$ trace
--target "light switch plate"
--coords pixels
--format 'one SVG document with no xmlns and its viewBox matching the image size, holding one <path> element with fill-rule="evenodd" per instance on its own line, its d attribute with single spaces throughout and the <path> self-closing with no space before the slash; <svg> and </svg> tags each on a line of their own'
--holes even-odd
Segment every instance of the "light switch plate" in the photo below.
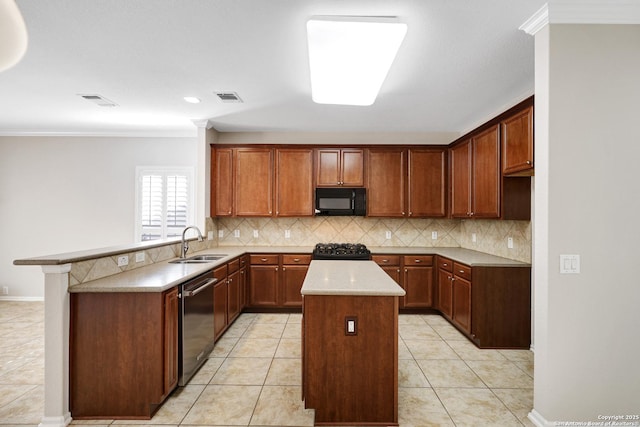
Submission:
<svg viewBox="0 0 640 427">
<path fill-rule="evenodd" d="M 224 238 L 224 230 L 220 229 L 219 231 L 218 229 L 218 238 Z"/>
<path fill-rule="evenodd" d="M 236 229 L 235 231 L 234 229 L 234 236 L 235 238 L 239 238 L 240 236 L 240 230 Z"/>
<path fill-rule="evenodd" d="M 386 231 L 385 233 L 385 237 L 387 240 L 391 239 L 392 234 L 391 231 Z"/>
<path fill-rule="evenodd" d="M 471 236 L 471 241 L 474 243 L 478 242 L 477 241 L 477 237 L 476 233 L 472 233 Z"/>
<path fill-rule="evenodd" d="M 285 238 L 288 239 L 291 237 L 291 230 L 288 230 L 288 229 L 284 231 Z"/>
<path fill-rule="evenodd" d="M 438 236 L 438 235 L 437 231 L 432 231 L 432 240 L 437 240 Z"/>
<path fill-rule="evenodd" d="M 580 255 L 574 254 L 560 254 L 560 274 L 580 274 Z"/>
<path fill-rule="evenodd" d="M 259 231 L 256 229 L 254 229 L 253 232 L 253 236 L 254 238 L 258 238 L 259 236 Z"/>
<path fill-rule="evenodd" d="M 135 256 L 135 261 L 136 263 L 140 262 L 144 262 L 145 260 L 145 253 L 143 252 L 137 252 Z"/>
<path fill-rule="evenodd" d="M 511 249 L 514 247 L 513 239 L 512 237 L 508 237 L 507 240 L 507 246 L 510 250 Z"/>
<path fill-rule="evenodd" d="M 212 231 L 208 231 L 207 236 L 208 240 L 213 240 L 214 238 L 214 232 Z"/>
</svg>

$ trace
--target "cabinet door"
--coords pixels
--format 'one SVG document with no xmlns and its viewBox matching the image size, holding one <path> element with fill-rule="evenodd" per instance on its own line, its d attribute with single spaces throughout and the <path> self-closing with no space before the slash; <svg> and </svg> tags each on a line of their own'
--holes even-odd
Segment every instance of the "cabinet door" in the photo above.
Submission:
<svg viewBox="0 0 640 427">
<path fill-rule="evenodd" d="M 405 217 L 405 158 L 406 154 L 404 150 L 382 150 L 372 149 L 368 151 L 367 174 L 368 187 L 367 196 L 367 215 L 371 217 L 375 216 L 388 217 Z"/>
<path fill-rule="evenodd" d="M 229 275 L 228 280 L 228 293 L 227 320 L 227 324 L 231 324 L 239 314 L 241 309 L 240 306 L 240 271 L 237 271 Z"/>
<path fill-rule="evenodd" d="M 360 149 L 343 149 L 341 153 L 341 185 L 347 187 L 360 187 L 364 186 L 364 150 Z"/>
<path fill-rule="evenodd" d="M 282 305 L 285 306 L 302 307 L 302 301 L 301 288 L 309 266 L 295 265 L 283 265 L 282 272 L 282 299 L 283 297 Z"/>
<path fill-rule="evenodd" d="M 458 276 L 455 276 L 453 282 L 452 288 L 453 292 L 453 313 L 452 317 L 455 322 L 467 332 L 471 334 L 471 282 Z"/>
<path fill-rule="evenodd" d="M 533 142 L 533 106 L 526 109 L 505 120 L 501 124 L 502 154 L 502 170 L 505 175 L 509 174 L 520 173 L 524 171 L 533 171 L 533 165 L 534 155 Z"/>
<path fill-rule="evenodd" d="M 451 215 L 454 217 L 469 217 L 471 214 L 471 196 L 472 186 L 471 188 L 472 145 L 470 140 L 456 146 L 450 150 L 451 160 Z"/>
<path fill-rule="evenodd" d="M 215 172 L 212 177 L 214 181 L 210 187 L 216 191 L 212 191 L 212 215 L 217 216 L 231 216 L 233 205 L 233 172 L 232 149 L 215 149 Z"/>
<path fill-rule="evenodd" d="M 166 396 L 174 389 L 178 382 L 178 313 L 179 309 L 178 304 L 178 289 L 177 287 L 163 293 L 164 301 L 164 371 L 163 396 Z"/>
<path fill-rule="evenodd" d="M 250 268 L 249 291 L 249 305 L 255 307 L 263 306 L 266 307 L 272 307 L 277 305 L 277 300 L 278 266 L 270 265 L 252 265 Z"/>
<path fill-rule="evenodd" d="M 450 318 L 452 317 L 452 274 L 446 270 L 440 269 L 438 271 L 438 309 L 445 315 Z"/>
<path fill-rule="evenodd" d="M 272 215 L 273 191 L 272 179 L 273 173 L 273 153 L 272 149 L 266 148 L 241 148 L 236 150 L 235 155 L 235 215 L 240 216 L 252 216 L 256 217 Z"/>
<path fill-rule="evenodd" d="M 413 267 L 409 266 L 404 268 L 404 279 L 403 283 L 406 294 L 404 297 L 404 307 L 409 308 L 418 308 L 431 307 L 433 303 L 432 297 L 433 293 L 432 289 L 433 283 L 433 269 L 430 267 Z"/>
<path fill-rule="evenodd" d="M 316 186 L 338 186 L 341 181 L 341 164 L 340 160 L 341 154 L 341 149 L 316 149 Z"/>
<path fill-rule="evenodd" d="M 313 192 L 313 149 L 276 149 L 276 216 L 312 216 L 314 211 Z"/>
<path fill-rule="evenodd" d="M 497 125 L 473 137 L 473 148 L 472 207 L 473 216 L 479 218 L 500 218 L 500 183 L 501 179 L 500 164 L 499 126 Z"/>
<path fill-rule="evenodd" d="M 443 217 L 447 215 L 446 204 L 446 195 L 447 191 L 446 182 L 447 165 L 446 162 L 446 149 L 433 149 L 425 150 L 409 149 L 408 154 L 408 217 Z"/>
<path fill-rule="evenodd" d="M 227 308 L 228 302 L 228 289 L 227 280 L 226 277 L 214 285 L 214 338 L 217 340 L 227 326 L 228 318 Z"/>
<path fill-rule="evenodd" d="M 242 267 L 239 271 L 239 311 L 241 312 L 247 304 L 246 293 L 247 295 L 247 267 Z"/>
</svg>

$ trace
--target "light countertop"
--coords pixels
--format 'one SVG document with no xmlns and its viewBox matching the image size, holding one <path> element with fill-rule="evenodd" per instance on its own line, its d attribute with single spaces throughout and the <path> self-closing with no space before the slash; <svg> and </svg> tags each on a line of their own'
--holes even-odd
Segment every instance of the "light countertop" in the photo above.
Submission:
<svg viewBox="0 0 640 427">
<path fill-rule="evenodd" d="M 373 261 L 313 260 L 310 265 L 301 290 L 302 295 L 346 295 L 369 296 L 405 296 L 405 291 Z"/>
</svg>

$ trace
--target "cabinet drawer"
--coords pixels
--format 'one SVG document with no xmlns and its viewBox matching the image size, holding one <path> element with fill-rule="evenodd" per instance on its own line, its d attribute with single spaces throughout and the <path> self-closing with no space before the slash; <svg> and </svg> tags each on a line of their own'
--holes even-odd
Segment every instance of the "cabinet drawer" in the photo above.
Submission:
<svg viewBox="0 0 640 427">
<path fill-rule="evenodd" d="M 453 263 L 452 260 L 446 258 L 438 257 L 437 260 L 438 268 L 449 272 L 452 272 L 453 267 Z"/>
<path fill-rule="evenodd" d="M 259 254 L 255 255 L 250 255 L 250 261 L 251 265 L 275 265 L 279 264 L 279 255 L 275 254 Z"/>
<path fill-rule="evenodd" d="M 404 266 L 433 266 L 433 255 L 416 255 L 414 256 L 403 256 Z"/>
<path fill-rule="evenodd" d="M 240 259 L 236 259 L 228 263 L 228 274 L 230 274 L 238 270 L 240 266 Z"/>
<path fill-rule="evenodd" d="M 226 277 L 227 275 L 227 264 L 224 265 L 216 268 L 215 268 L 213 272 L 214 277 L 220 281 Z"/>
<path fill-rule="evenodd" d="M 469 266 L 455 262 L 454 263 L 454 275 L 465 279 L 471 281 L 471 269 Z"/>
<path fill-rule="evenodd" d="M 373 261 L 382 266 L 398 266 L 400 263 L 400 256 L 396 255 L 373 255 L 372 258 Z"/>
<path fill-rule="evenodd" d="M 311 255 L 305 254 L 290 254 L 286 255 L 282 255 L 282 265 L 306 265 L 310 264 L 311 259 Z"/>
</svg>

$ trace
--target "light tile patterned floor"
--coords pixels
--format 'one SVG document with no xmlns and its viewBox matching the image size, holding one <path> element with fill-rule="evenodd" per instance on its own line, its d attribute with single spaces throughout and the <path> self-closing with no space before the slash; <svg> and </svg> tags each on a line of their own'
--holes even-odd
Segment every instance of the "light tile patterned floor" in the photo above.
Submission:
<svg viewBox="0 0 640 427">
<path fill-rule="evenodd" d="M 150 421 L 73 421 L 72 425 L 167 426 L 313 426 L 313 410 L 305 410 L 300 398 L 300 314 L 243 314 L 221 338 L 207 362 L 187 386 L 177 389 Z M 525 350 L 479 350 L 445 320 L 438 315 L 401 315 L 399 347 L 399 420 L 401 426 L 533 426 L 526 417 L 532 406 L 533 394 L 533 354 Z M 43 303 L 0 301 L 0 321 L 4 326 L 0 348 L 0 425 L 17 425 L 37 426 L 41 420 L 43 404 Z"/>
</svg>

